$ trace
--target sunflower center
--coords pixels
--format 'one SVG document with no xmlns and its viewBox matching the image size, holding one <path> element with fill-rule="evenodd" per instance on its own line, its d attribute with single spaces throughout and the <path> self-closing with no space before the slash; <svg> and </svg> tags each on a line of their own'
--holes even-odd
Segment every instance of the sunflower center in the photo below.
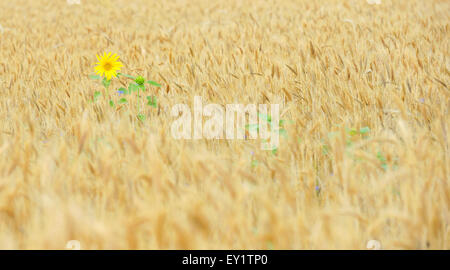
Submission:
<svg viewBox="0 0 450 270">
<path fill-rule="evenodd" d="M 105 63 L 103 67 L 106 71 L 110 71 L 112 68 L 112 64 L 110 63 Z"/>
</svg>

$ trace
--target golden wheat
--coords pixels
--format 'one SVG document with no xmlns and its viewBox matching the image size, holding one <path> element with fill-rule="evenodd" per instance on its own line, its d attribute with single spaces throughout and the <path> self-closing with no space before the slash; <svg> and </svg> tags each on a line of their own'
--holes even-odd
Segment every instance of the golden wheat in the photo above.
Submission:
<svg viewBox="0 0 450 270">
<path fill-rule="evenodd" d="M 68 5 L 66 1 L 0 1 L 0 249 L 64 249 L 68 240 L 79 240 L 83 249 L 365 249 L 369 239 L 379 240 L 383 249 L 450 249 L 449 124 L 450 93 L 449 30 L 450 2 L 446 0 L 382 0 L 381 5 L 371 5 L 365 0 L 284 0 L 280 1 L 212 0 L 147 1 L 141 0 L 81 1 L 81 5 Z M 202 96 L 207 103 L 282 103 L 282 119 L 293 120 L 286 126 L 287 138 L 282 137 L 276 154 L 260 150 L 258 140 L 174 140 L 170 133 L 172 106 L 178 103 L 192 104 L 194 96 Z M 159 81 L 163 87 L 150 89 L 158 98 L 159 109 L 146 109 L 147 120 L 142 123 L 131 113 L 137 101 L 111 109 L 104 99 L 90 104 L 94 92 L 102 88 L 87 76 L 94 73 L 95 55 L 107 51 L 117 52 L 124 65 L 123 71 Z M 355 134 L 349 146 L 347 129 L 369 127 L 368 138 Z M 115 89 L 126 83 L 126 78 L 111 83 Z"/>
</svg>

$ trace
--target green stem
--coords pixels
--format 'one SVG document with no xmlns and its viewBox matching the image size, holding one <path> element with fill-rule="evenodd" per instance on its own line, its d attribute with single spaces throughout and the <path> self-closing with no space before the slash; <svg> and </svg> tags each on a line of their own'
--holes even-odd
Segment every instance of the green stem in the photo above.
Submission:
<svg viewBox="0 0 450 270">
<path fill-rule="evenodd" d="M 139 111 L 139 94 L 140 90 L 139 92 L 140 87 L 138 88 L 137 99 L 137 110 L 138 116 L 140 112 Z"/>
</svg>

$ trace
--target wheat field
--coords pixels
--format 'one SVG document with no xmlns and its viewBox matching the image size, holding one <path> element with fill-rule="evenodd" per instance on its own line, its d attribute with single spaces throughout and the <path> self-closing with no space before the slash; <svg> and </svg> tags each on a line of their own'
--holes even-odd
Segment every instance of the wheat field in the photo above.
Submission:
<svg viewBox="0 0 450 270">
<path fill-rule="evenodd" d="M 172 0 L 164 1 L 124 0 L 82 1 L 72 5 L 64 0 L 0 0 L 0 249 L 65 249 L 67 241 L 78 240 L 82 249 L 366 249 L 369 240 L 379 241 L 382 249 L 450 249 L 450 158 L 449 154 L 450 62 L 450 0 L 383 0 L 377 5 L 364 0 L 282 0 L 278 1 L 248 0 Z M 260 140 L 175 140 L 170 133 L 172 105 L 182 103 L 192 105 L 194 96 L 202 96 L 204 103 L 280 104 L 286 135 L 281 137 L 277 152 L 260 150 Z M 118 53 L 125 73 L 138 74 L 158 82 L 163 86 L 148 88 L 158 99 L 158 108 L 146 107 L 144 122 L 135 117 L 136 97 L 131 97 L 128 104 L 110 107 L 105 96 L 117 98 L 113 91 L 92 102 L 94 91 L 102 91 L 102 85 L 88 77 L 94 73 L 95 55 L 105 52 Z M 111 90 L 129 83 L 126 78 L 112 79 Z"/>
</svg>

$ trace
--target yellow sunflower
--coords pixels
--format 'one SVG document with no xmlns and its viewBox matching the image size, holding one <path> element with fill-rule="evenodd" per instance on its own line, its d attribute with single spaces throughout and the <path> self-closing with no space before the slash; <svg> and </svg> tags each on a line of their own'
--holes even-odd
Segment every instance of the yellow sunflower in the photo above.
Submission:
<svg viewBox="0 0 450 270">
<path fill-rule="evenodd" d="M 116 77 L 117 73 L 115 72 L 119 71 L 122 66 L 123 66 L 121 62 L 117 61 L 120 57 L 116 54 L 111 55 L 111 52 L 107 54 L 105 53 L 100 58 L 97 54 L 96 56 L 99 62 L 95 63 L 98 65 L 95 68 L 97 74 L 101 76 L 105 76 L 107 80 L 110 80 L 113 76 Z"/>
</svg>

